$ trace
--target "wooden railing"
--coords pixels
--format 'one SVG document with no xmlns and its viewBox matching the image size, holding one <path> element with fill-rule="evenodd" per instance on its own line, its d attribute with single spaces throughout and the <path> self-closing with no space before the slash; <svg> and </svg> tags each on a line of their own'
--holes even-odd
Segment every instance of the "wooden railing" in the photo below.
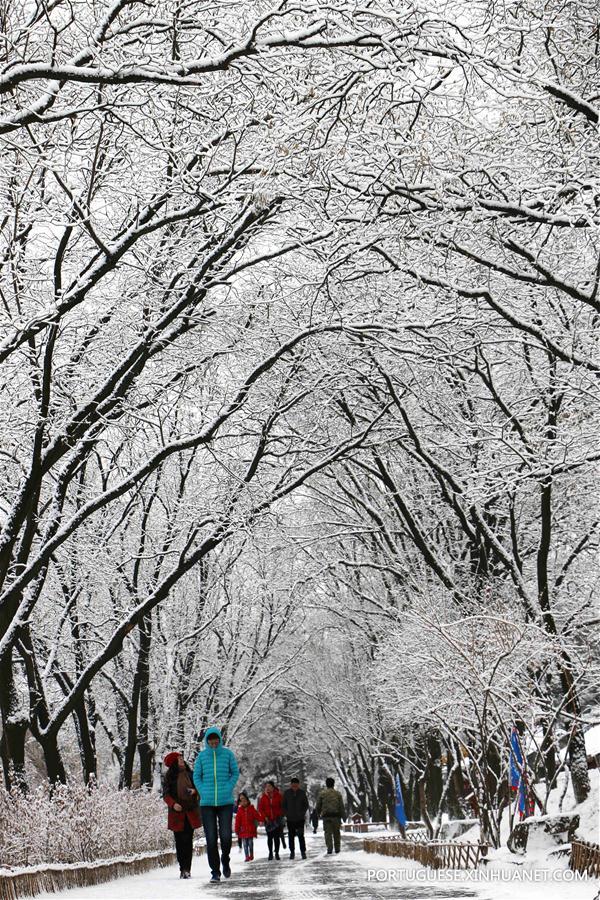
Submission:
<svg viewBox="0 0 600 900">
<path fill-rule="evenodd" d="M 342 826 L 342 830 L 347 833 L 349 832 L 356 833 L 367 833 L 371 830 L 378 830 L 383 828 L 387 829 L 387 823 L 383 822 L 361 822 L 357 823 L 344 823 Z"/>
<path fill-rule="evenodd" d="M 165 850 L 149 853 L 139 854 L 131 858 L 118 858 L 93 862 L 71 864 L 43 865 L 11 871 L 10 869 L 0 870 L 0 900 L 16 900 L 23 897 L 32 897 L 42 893 L 57 893 L 70 888 L 94 885 L 122 877 L 144 873 L 158 867 L 172 866 L 176 861 L 175 850 Z M 200 854 L 205 852 L 205 845 L 198 843 L 195 847 L 195 852 Z"/>
<path fill-rule="evenodd" d="M 409 840 L 398 837 L 385 837 L 374 839 L 365 839 L 363 843 L 364 850 L 369 853 L 378 853 L 388 856 L 401 857 L 414 860 L 435 869 L 467 869 L 476 868 L 481 860 L 487 853 L 487 845 L 483 844 L 452 842 Z"/>
<path fill-rule="evenodd" d="M 387 822 L 370 822 L 350 822 L 342 823 L 341 830 L 345 832 L 364 833 L 374 830 L 388 829 L 389 826 Z M 424 834 L 426 836 L 427 833 L 423 822 L 409 822 L 405 830 L 408 839 L 412 839 L 411 835 L 416 834 L 420 836 Z M 400 836 L 395 831 L 394 838 Z"/>
<path fill-rule="evenodd" d="M 396 843 L 402 841 L 408 841 L 414 843 L 429 843 L 429 838 L 427 832 L 424 828 L 423 830 L 407 830 L 404 837 L 398 832 L 388 835 L 384 835 L 371 839 L 376 841 Z"/>
<path fill-rule="evenodd" d="M 420 832 L 407 833 L 405 839 L 398 834 L 374 838 L 366 838 L 363 842 L 363 847 L 366 852 L 410 859 L 435 869 L 475 869 L 487 854 L 487 846 L 483 844 L 456 842 L 430 841 Z M 572 870 L 600 879 L 600 845 L 579 839 L 572 841 L 569 866 Z"/>
<path fill-rule="evenodd" d="M 429 837 L 427 831 L 424 829 L 420 830 L 407 830 L 405 834 L 405 839 L 414 843 L 425 843 L 429 842 Z"/>
<path fill-rule="evenodd" d="M 578 839 L 572 840 L 569 866 L 572 870 L 595 877 L 600 877 L 600 845 Z"/>
</svg>

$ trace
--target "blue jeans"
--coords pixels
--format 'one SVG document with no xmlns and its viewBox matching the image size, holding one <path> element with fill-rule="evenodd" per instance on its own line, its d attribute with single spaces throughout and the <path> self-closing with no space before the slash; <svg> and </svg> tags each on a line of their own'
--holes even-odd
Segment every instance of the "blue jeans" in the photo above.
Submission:
<svg viewBox="0 0 600 900">
<path fill-rule="evenodd" d="M 243 845 L 245 856 L 253 856 L 253 838 L 243 838 Z"/>
<path fill-rule="evenodd" d="M 207 849 L 207 856 L 212 875 L 220 877 L 221 871 L 220 863 L 225 869 L 229 864 L 232 839 L 232 820 L 233 804 L 218 806 L 201 806 L 201 810 Z M 219 838 L 221 847 L 221 855 L 219 858 Z"/>
</svg>

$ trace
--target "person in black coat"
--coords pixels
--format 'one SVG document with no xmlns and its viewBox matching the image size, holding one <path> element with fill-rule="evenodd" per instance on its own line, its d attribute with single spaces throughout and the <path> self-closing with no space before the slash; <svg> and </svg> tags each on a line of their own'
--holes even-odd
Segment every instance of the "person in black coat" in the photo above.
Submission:
<svg viewBox="0 0 600 900">
<path fill-rule="evenodd" d="M 316 834 L 318 830 L 319 819 L 319 815 L 316 808 L 313 809 L 310 815 L 310 819 L 313 829 L 313 834 Z"/>
<path fill-rule="evenodd" d="M 290 787 L 283 793 L 283 811 L 287 821 L 289 839 L 290 859 L 295 859 L 295 839 L 297 836 L 302 859 L 306 859 L 306 847 L 304 835 L 305 818 L 309 807 L 307 795 L 300 787 L 299 778 L 291 778 Z"/>
</svg>

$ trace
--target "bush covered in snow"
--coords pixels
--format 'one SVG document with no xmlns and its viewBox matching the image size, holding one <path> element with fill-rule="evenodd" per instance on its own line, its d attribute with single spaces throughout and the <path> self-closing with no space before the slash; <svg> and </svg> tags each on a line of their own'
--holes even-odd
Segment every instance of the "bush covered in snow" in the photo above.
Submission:
<svg viewBox="0 0 600 900">
<path fill-rule="evenodd" d="M 171 836 L 166 827 L 166 808 L 160 797 L 145 790 L 130 791 L 102 785 L 87 789 L 79 784 L 59 785 L 50 793 L 48 787 L 41 786 L 25 794 L 0 788 L 0 866 L 22 867 L 50 863 L 71 863 L 104 859 L 163 849 L 172 846 Z"/>
</svg>

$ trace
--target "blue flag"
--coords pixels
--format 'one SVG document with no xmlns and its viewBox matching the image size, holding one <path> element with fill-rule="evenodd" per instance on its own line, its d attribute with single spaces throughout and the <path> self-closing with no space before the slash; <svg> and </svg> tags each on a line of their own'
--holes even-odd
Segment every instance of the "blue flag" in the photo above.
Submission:
<svg viewBox="0 0 600 900">
<path fill-rule="evenodd" d="M 395 782 L 396 792 L 395 815 L 401 828 L 404 828 L 407 823 L 407 819 L 405 811 L 402 791 L 400 779 L 399 775 L 397 773 Z"/>
<path fill-rule="evenodd" d="M 513 793 L 518 795 L 518 809 L 522 817 L 528 814 L 527 792 L 526 765 L 517 727 L 513 727 L 510 740 L 510 747 L 509 766 L 510 770 L 509 779 L 509 783 Z"/>
</svg>

